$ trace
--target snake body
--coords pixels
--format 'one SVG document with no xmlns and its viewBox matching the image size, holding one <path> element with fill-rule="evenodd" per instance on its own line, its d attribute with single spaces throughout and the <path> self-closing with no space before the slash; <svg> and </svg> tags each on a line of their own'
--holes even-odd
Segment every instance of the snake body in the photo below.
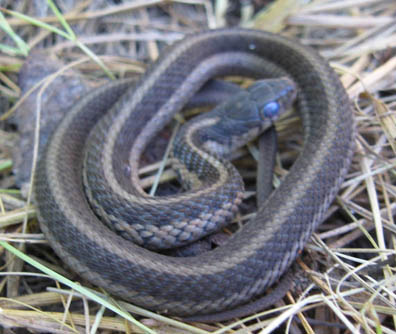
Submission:
<svg viewBox="0 0 396 334">
<path fill-rule="evenodd" d="M 112 131 L 100 122 L 92 131 L 87 141 L 84 175 L 86 193 L 93 210 L 118 234 L 135 243 L 149 249 L 168 249 L 186 245 L 218 230 L 229 223 L 234 217 L 243 198 L 244 191 L 242 178 L 234 166 L 224 158 L 266 130 L 290 107 L 296 95 L 295 84 L 288 78 L 255 81 L 247 90 L 242 90 L 211 111 L 189 121 L 182 127 L 174 141 L 172 153 L 174 169 L 185 188 L 190 191 L 173 196 L 153 197 L 142 192 L 138 182 L 127 183 L 125 179 L 130 177 L 129 163 L 117 161 L 117 171 L 114 175 L 123 184 L 123 188 L 114 189 L 114 184 L 109 183 L 106 175 L 110 176 L 113 172 L 106 169 L 102 161 L 107 156 L 106 148 L 97 143 L 105 143 L 106 134 Z"/>
<path fill-rule="evenodd" d="M 354 135 L 354 124 L 347 95 L 336 75 L 323 59 L 312 50 L 284 37 L 259 31 L 238 29 L 208 31 L 189 36 L 172 46 L 146 73 L 137 84 L 130 88 L 130 80 L 119 81 L 99 88 L 84 98 L 70 112 L 57 129 L 40 160 L 35 181 L 35 195 L 41 227 L 54 250 L 72 269 L 93 283 L 106 288 L 109 292 L 147 308 L 174 315 L 185 316 L 211 313 L 233 308 L 259 296 L 276 282 L 291 264 L 323 217 L 340 186 L 350 164 Z M 225 75 L 239 75 L 257 78 L 287 76 L 295 82 L 299 91 L 297 107 L 303 121 L 304 145 L 301 154 L 281 184 L 258 210 L 256 216 L 239 231 L 223 246 L 194 257 L 176 258 L 155 253 L 128 241 L 108 229 L 98 218 L 87 201 L 82 178 L 98 187 L 88 190 L 88 197 L 97 196 L 92 205 L 109 200 L 113 209 L 107 219 L 112 220 L 112 214 L 121 211 L 124 204 L 139 206 L 152 201 L 139 186 L 138 169 L 139 157 L 152 138 L 186 103 L 211 78 Z M 202 203 L 213 204 L 210 198 L 202 196 Z M 181 198 L 169 205 L 176 209 Z M 106 189 L 112 190 L 111 200 Z M 82 177 L 82 169 L 89 171 Z M 99 164 L 90 163 L 99 158 Z"/>
</svg>

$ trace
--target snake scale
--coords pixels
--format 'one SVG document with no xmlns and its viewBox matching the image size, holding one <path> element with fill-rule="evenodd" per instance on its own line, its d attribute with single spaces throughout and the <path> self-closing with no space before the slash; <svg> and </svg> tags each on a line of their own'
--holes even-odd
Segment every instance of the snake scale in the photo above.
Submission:
<svg viewBox="0 0 396 334">
<path fill-rule="evenodd" d="M 231 309 L 244 304 L 261 295 L 278 280 L 289 267 L 322 219 L 328 207 L 339 189 L 351 161 L 354 137 L 354 122 L 347 95 L 335 73 L 315 51 L 292 40 L 268 32 L 240 29 L 225 29 L 208 31 L 190 35 L 165 50 L 159 60 L 149 68 L 136 85 L 121 80 L 96 89 L 73 108 L 55 132 L 39 162 L 35 182 L 35 196 L 41 228 L 55 251 L 73 270 L 88 280 L 115 295 L 149 309 L 177 316 L 204 315 Z M 103 180 L 116 197 L 111 206 L 136 205 L 151 200 L 138 185 L 138 171 L 139 157 L 150 141 L 209 79 L 228 75 L 239 75 L 257 79 L 287 76 L 295 82 L 298 90 L 297 110 L 303 121 L 304 143 L 301 153 L 280 185 L 259 208 L 255 218 L 250 221 L 224 245 L 213 250 L 193 257 L 174 257 L 162 255 L 134 244 L 111 231 L 100 221 L 87 202 L 82 179 L 82 169 L 92 168 L 89 157 L 84 163 L 84 152 L 99 158 L 99 165 L 94 166 L 93 177 L 84 176 L 100 183 L 96 188 L 101 191 Z M 107 192 L 103 192 L 104 201 L 111 200 Z M 84 147 L 87 140 L 90 151 Z M 173 202 L 173 208 L 177 207 L 179 202 Z M 113 220 L 112 211 L 107 219 Z M 128 205 L 128 197 L 133 203 Z"/>
</svg>

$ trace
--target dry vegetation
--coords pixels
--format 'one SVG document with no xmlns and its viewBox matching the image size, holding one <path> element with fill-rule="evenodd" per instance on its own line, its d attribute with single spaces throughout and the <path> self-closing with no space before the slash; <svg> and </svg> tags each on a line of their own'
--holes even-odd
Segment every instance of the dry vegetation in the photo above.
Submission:
<svg viewBox="0 0 396 334">
<path fill-rule="evenodd" d="M 52 253 L 38 227 L 29 189 L 22 194 L 16 187 L 11 150 L 16 144 L 15 128 L 6 120 L 0 131 L 0 161 L 1 173 L 0 206 L 2 210 L 0 217 L 0 248 L 2 271 L 0 275 L 0 323 L 5 333 L 25 333 L 27 329 L 37 332 L 66 333 L 113 333 L 117 332 L 136 333 L 253 333 L 395 333 L 396 323 L 395 291 L 396 283 L 395 269 L 396 243 L 394 217 L 396 210 L 396 157 L 396 2 L 392 0 L 347 0 L 277 1 L 175 0 L 87 1 L 65 0 L 56 2 L 73 31 L 66 31 L 46 1 L 1 0 L 0 6 L 33 17 L 41 22 L 39 27 L 8 12 L 3 12 L 9 27 L 2 21 L 0 64 L 0 103 L 3 120 L 12 115 L 17 101 L 26 94 L 17 78 L 25 57 L 35 49 L 45 49 L 46 53 L 61 58 L 68 67 L 59 70 L 64 71 L 71 67 L 82 76 L 89 79 L 106 78 L 104 68 L 117 76 L 138 74 L 144 71 L 144 64 L 155 60 L 165 45 L 181 38 L 186 34 L 208 28 L 237 25 L 274 31 L 297 39 L 317 49 L 339 73 L 353 103 L 357 126 L 356 151 L 351 169 L 325 222 L 312 238 L 297 265 L 301 282 L 275 309 L 246 319 L 215 325 L 185 324 L 134 307 L 125 303 L 104 298 L 99 304 L 77 286 L 72 289 L 34 267 L 37 262 L 60 273 L 66 278 L 77 280 Z M 296 123 L 293 115 L 279 124 L 282 152 L 279 160 L 293 158 L 298 137 L 294 138 L 290 130 Z M 159 164 L 153 163 L 145 167 L 147 185 L 151 184 Z M 7 243 L 11 243 L 29 256 L 23 260 L 6 250 Z M 275 172 L 281 176 L 286 170 L 279 164 Z M 166 168 L 163 178 L 173 178 L 172 172 Z M 141 323 L 133 323 L 129 315 L 137 316 Z M 33 116 L 39 109 L 33 108 Z"/>
</svg>

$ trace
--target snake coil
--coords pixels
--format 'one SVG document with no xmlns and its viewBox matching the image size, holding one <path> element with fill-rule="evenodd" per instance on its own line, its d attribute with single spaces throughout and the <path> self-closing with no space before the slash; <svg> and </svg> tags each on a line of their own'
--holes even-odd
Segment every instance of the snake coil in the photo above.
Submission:
<svg viewBox="0 0 396 334">
<path fill-rule="evenodd" d="M 354 122 L 347 95 L 335 73 L 316 52 L 292 40 L 266 32 L 240 29 L 223 29 L 204 32 L 188 36 L 180 42 L 176 43 L 153 64 L 136 86 L 129 88 L 129 81 L 118 81 L 95 90 L 73 108 L 57 129 L 40 160 L 35 181 L 35 195 L 41 227 L 54 250 L 73 270 L 94 284 L 104 287 L 111 293 L 144 307 L 169 314 L 182 316 L 211 313 L 233 308 L 258 296 L 275 283 L 292 263 L 319 223 L 342 183 L 351 160 L 354 136 Z M 99 180 L 105 180 L 116 196 L 119 206 L 132 197 L 139 204 L 142 191 L 138 184 L 138 165 L 140 154 L 155 135 L 203 84 L 214 76 L 240 75 L 254 78 L 288 76 L 297 84 L 299 92 L 297 109 L 303 121 L 304 145 L 300 155 L 281 184 L 258 211 L 256 217 L 248 223 L 223 246 L 195 257 L 177 258 L 160 255 L 128 242 L 105 227 L 92 211 L 85 197 L 81 174 L 84 146 L 91 128 L 95 127 L 96 141 L 90 145 L 101 157 L 101 163 L 94 172 Z M 130 173 L 125 173 L 124 164 L 132 166 Z"/>
</svg>

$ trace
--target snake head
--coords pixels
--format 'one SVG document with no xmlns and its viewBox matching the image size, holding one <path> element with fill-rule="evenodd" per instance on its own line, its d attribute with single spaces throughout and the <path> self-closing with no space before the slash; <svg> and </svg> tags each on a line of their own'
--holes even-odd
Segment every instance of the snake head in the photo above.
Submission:
<svg viewBox="0 0 396 334">
<path fill-rule="evenodd" d="M 281 78 L 267 79 L 257 81 L 245 90 L 242 90 L 208 113 L 203 114 L 193 120 L 194 121 L 185 127 L 191 127 L 191 124 L 198 124 L 195 138 L 197 143 L 209 151 L 223 156 L 228 156 L 231 152 L 257 137 L 261 133 L 267 129 L 282 115 L 290 108 L 296 96 L 296 86 L 293 81 L 286 77 Z"/>
<path fill-rule="evenodd" d="M 272 122 L 279 118 L 282 115 L 290 108 L 296 97 L 297 91 L 295 83 L 287 77 L 280 77 L 282 78 L 260 80 L 251 85 L 247 90 L 249 97 L 250 103 L 255 105 L 259 116 L 264 122 L 269 120 Z"/>
<path fill-rule="evenodd" d="M 244 138 L 242 142 L 250 141 L 256 136 L 267 129 L 281 116 L 290 108 L 294 101 L 297 93 L 296 85 L 292 80 L 286 77 L 259 80 L 254 83 L 245 90 L 228 100 L 213 111 L 213 115 L 219 115 L 221 120 L 216 127 L 218 133 L 229 137 L 231 136 Z"/>
</svg>

